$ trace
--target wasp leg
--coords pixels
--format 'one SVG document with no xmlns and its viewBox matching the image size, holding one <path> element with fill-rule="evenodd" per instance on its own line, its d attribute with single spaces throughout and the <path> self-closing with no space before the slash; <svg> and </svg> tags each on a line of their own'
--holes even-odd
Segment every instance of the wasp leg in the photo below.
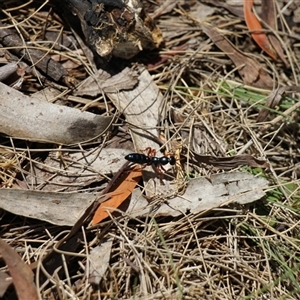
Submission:
<svg viewBox="0 0 300 300">
<path fill-rule="evenodd" d="M 164 171 L 163 173 L 162 169 L 164 170 L 161 165 L 157 166 L 153 164 L 152 163 L 152 167 L 156 174 L 158 175 L 161 185 L 165 185 L 163 181 L 163 177 Z"/>
<path fill-rule="evenodd" d="M 147 155 L 148 156 L 151 158 L 156 156 L 156 150 L 151 148 L 152 147 L 148 147 L 144 150 L 143 150 Z"/>
</svg>

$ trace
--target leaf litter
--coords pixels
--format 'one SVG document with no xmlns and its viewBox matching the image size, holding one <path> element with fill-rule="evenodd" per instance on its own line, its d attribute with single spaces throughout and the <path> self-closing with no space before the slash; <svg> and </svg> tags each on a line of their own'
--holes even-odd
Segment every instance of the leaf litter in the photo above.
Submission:
<svg viewBox="0 0 300 300">
<path fill-rule="evenodd" d="M 30 267 L 24 262 L 16 251 L 4 241 L 5 240 L 0 239 L 0 253 L 2 257 L 7 265 L 10 274 L 17 294 L 18 295 L 18 299 L 23 300 L 30 299 L 35 300 L 39 299 L 39 298 L 34 282 L 34 274 Z"/>
<path fill-rule="evenodd" d="M 63 125 L 53 131 L 61 133 L 59 139 L 46 138 L 41 123 L 30 122 L 28 128 L 35 134 L 3 138 L 0 160 L 2 187 L 12 187 L 10 201 L 15 207 L 6 209 L 14 214 L 4 213 L 2 239 L 12 241 L 12 246 L 27 252 L 27 261 L 34 262 L 33 270 L 37 274 L 37 288 L 42 297 L 53 297 L 87 299 L 99 292 L 104 299 L 115 298 L 163 299 L 201 298 L 230 299 L 238 297 L 263 297 L 270 293 L 275 298 L 289 296 L 290 287 L 298 288 L 293 279 L 286 289 L 275 284 L 279 278 L 284 278 L 290 273 L 271 251 L 287 249 L 296 253 L 298 246 L 286 236 L 297 236 L 297 197 L 299 189 L 295 135 L 299 130 L 297 125 L 298 91 L 275 93 L 273 104 L 271 90 L 262 125 L 256 122 L 263 101 L 251 102 L 251 95 L 245 87 L 242 98 L 234 92 L 243 88 L 245 84 L 269 89 L 275 86 L 296 86 L 299 69 L 295 60 L 298 54 L 292 41 L 285 50 L 294 72 L 287 72 L 280 62 L 275 62 L 258 48 L 251 38 L 251 28 L 246 27 L 241 6 L 215 1 L 192 1 L 186 4 L 171 2 L 164 7 L 147 5 L 147 11 L 157 18 L 157 23 L 165 36 L 165 48 L 136 57 L 132 60 L 151 67 L 151 76 L 145 68 L 135 65 L 128 76 L 121 73 L 104 87 L 109 75 L 100 69 L 93 76 L 84 52 L 71 50 L 73 46 L 80 47 L 75 40 L 67 46 L 68 65 L 60 64 L 69 72 L 65 82 L 46 81 L 54 91 L 45 90 L 38 81 L 45 76 L 28 70 L 21 84 L 28 94 L 43 92 L 42 101 L 51 99 L 51 103 L 38 104 L 42 113 L 57 104 L 62 110 L 69 108 L 77 112 L 81 109 L 91 114 L 113 120 L 115 131 L 108 130 L 108 135 L 95 134 L 91 137 L 83 133 L 81 140 L 69 139 Z M 176 155 L 176 166 L 167 166 L 161 175 L 153 166 L 140 166 L 144 178 L 133 191 L 128 210 L 104 202 L 115 197 L 109 191 L 131 167 L 125 164 L 124 156 L 132 151 L 146 154 L 147 147 L 156 150 L 156 157 Z M 39 14 L 48 14 L 48 26 L 61 25 L 61 18 L 44 11 L 33 14 L 25 7 L 30 24 L 21 31 L 30 37 L 32 25 L 44 27 Z M 114 206 L 115 212 L 107 210 L 106 218 L 97 225 L 90 223 L 98 206 Z M 293 23 L 282 22 L 280 32 L 273 28 L 276 37 L 290 41 L 296 38 L 282 32 L 293 32 Z M 60 195 L 69 197 L 69 204 L 64 207 L 52 202 Z M 282 268 L 269 265 L 267 271 L 261 271 L 271 255 Z M 196 21 L 201 2 L 205 2 L 209 9 Z M 225 95 L 223 88 L 227 81 L 237 82 L 228 89 L 229 95 Z M 113 134 L 116 144 L 123 152 L 108 147 Z M 295 184 L 292 191 L 286 192 L 285 180 Z M 19 218 L 21 207 L 25 216 L 50 222 Z M 284 8 L 292 16 L 297 7 Z M 32 118 L 30 110 L 19 113 Z M 44 73 L 42 65 L 37 65 L 37 70 Z M 0 203 L 8 203 L 5 194 Z M 278 14 L 282 21 L 288 14 Z M 6 56 L 1 59 L 12 58 L 6 49 Z M 100 250 L 108 240 L 107 250 Z M 37 203 L 45 205 L 34 209 Z M 66 229 L 56 225 L 69 225 Z M 286 287 L 283 279 L 280 286 Z M 57 113 L 45 118 L 56 117 Z M 276 194 L 280 200 L 276 203 Z"/>
</svg>

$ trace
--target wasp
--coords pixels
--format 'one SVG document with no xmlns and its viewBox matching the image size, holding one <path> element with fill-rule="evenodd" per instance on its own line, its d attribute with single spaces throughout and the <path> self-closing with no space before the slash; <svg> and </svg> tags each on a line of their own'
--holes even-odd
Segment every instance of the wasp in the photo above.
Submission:
<svg viewBox="0 0 300 300">
<path fill-rule="evenodd" d="M 132 153 L 125 156 L 125 159 L 131 162 L 141 164 L 152 165 L 152 164 L 157 167 L 158 167 L 161 165 L 167 165 L 168 163 L 171 165 L 175 165 L 176 163 L 175 157 L 173 156 L 164 156 L 160 157 L 150 156 L 144 154 L 138 153 Z"/>
<path fill-rule="evenodd" d="M 176 160 L 174 156 L 168 156 L 156 157 L 156 152 L 155 150 L 150 148 L 146 148 L 145 151 L 147 151 L 147 156 L 146 154 L 136 153 L 132 153 L 125 156 L 125 159 L 133 163 L 136 163 L 146 165 L 152 165 L 157 173 L 160 174 L 163 172 L 159 169 L 165 170 L 162 165 L 167 165 L 168 163 L 173 166 L 176 164 Z"/>
</svg>

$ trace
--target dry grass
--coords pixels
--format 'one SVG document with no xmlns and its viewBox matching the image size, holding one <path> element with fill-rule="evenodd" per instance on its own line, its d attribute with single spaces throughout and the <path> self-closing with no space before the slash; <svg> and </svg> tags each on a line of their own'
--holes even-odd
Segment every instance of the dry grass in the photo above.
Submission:
<svg viewBox="0 0 300 300">
<path fill-rule="evenodd" d="M 41 263 L 43 257 L 54 248 L 56 243 L 69 229 L 34 220 L 26 219 L 2 212 L 1 219 L 1 237 L 17 250 L 27 263 L 36 263 L 36 281 L 42 299 L 251 299 L 300 299 L 300 260 L 299 224 L 300 220 L 299 143 L 299 93 L 288 92 L 278 107 L 271 110 L 266 123 L 257 123 L 256 119 L 260 110 L 266 103 L 268 91 L 243 85 L 234 66 L 225 54 L 215 47 L 201 30 L 198 22 L 187 13 L 189 9 L 195 11 L 199 3 L 191 0 L 195 5 L 189 6 L 187 1 L 177 1 L 177 6 L 156 20 L 166 39 L 166 46 L 159 54 L 170 57 L 149 70 L 164 96 L 166 105 L 162 113 L 160 128 L 168 140 L 185 140 L 187 145 L 202 154 L 224 156 L 245 153 L 269 159 L 270 170 L 243 168 L 248 171 L 268 178 L 270 186 L 265 199 L 244 207 L 234 206 L 196 214 L 188 214 L 178 218 L 165 217 L 155 218 L 155 212 L 147 218 L 133 218 L 124 212 L 94 228 L 82 228 L 76 253 L 71 250 L 61 253 L 63 272 L 56 272 L 54 276 L 48 276 Z M 242 51 L 262 64 L 274 80 L 274 89 L 281 86 L 297 86 L 300 76 L 299 37 L 295 34 L 293 39 L 286 26 L 279 34 L 286 42 L 291 69 L 286 68 L 282 63 L 275 63 L 255 46 L 248 33 L 243 20 L 219 7 L 206 21 L 215 27 L 222 28 L 228 39 Z M 89 74 L 90 67 L 84 54 L 80 55 L 68 48 L 55 50 L 55 45 L 41 38 L 43 30 L 73 34 L 65 29 L 63 21 L 53 15 L 47 4 L 38 11 L 38 4 L 29 3 L 17 8 L 19 1 L 9 5 L 16 10 L 5 9 L 19 22 L 18 27 L 25 39 L 32 39 L 34 47 L 46 49 L 52 53 L 61 53 L 80 66 L 69 72 L 78 83 Z M 47 155 L 52 146 L 43 146 L 1 137 L 0 160 L 0 178 L 2 187 L 11 187 L 14 181 L 24 182 L 31 162 Z M 113 244 L 108 268 L 99 286 L 93 286 L 88 281 L 90 249 L 110 240 Z M 28 95 L 43 88 L 34 74 L 27 74 L 22 88 Z M 154 59 L 157 53 L 140 54 L 132 62 L 145 62 Z M 215 170 L 209 169 L 190 170 L 188 176 L 210 175 Z M 81 108 L 85 105 L 69 101 L 63 103 Z M 5 299 L 14 299 L 14 293 L 11 289 Z M 109 101 L 105 107 L 110 111 L 115 111 L 113 106 Z M 172 51 L 187 43 L 185 50 Z M 102 112 L 104 106 L 94 108 L 96 112 Z M 42 277 L 47 279 L 41 286 L 38 282 Z M 11 16 L 2 21 L 11 24 Z M 296 1 L 288 9 L 293 11 Z M 280 22 L 284 21 L 284 16 L 280 14 Z M 83 149 L 89 152 L 89 145 Z"/>
</svg>

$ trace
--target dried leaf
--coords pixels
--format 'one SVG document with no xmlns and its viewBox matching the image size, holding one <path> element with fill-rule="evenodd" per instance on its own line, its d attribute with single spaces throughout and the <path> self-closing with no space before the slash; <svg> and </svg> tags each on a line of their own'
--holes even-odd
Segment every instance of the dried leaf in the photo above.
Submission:
<svg viewBox="0 0 300 300">
<path fill-rule="evenodd" d="M 5 65 L 0 67 L 0 82 L 4 81 L 7 78 L 17 71 L 18 67 L 16 63 L 9 63 Z"/>
<path fill-rule="evenodd" d="M 95 97 L 103 92 L 106 93 L 117 93 L 122 90 L 129 90 L 133 88 L 137 83 L 137 75 L 134 71 L 129 68 L 126 68 L 119 73 L 111 77 L 110 74 L 100 69 L 97 74 L 90 76 L 86 79 L 78 86 L 74 92 L 74 95 L 80 96 L 84 95 L 93 96 Z"/>
<path fill-rule="evenodd" d="M 150 148 L 157 149 L 159 144 L 155 142 L 155 138 L 159 135 L 156 129 L 160 119 L 161 110 L 163 106 L 163 97 L 148 71 L 143 68 L 141 68 L 137 71 L 140 72 L 138 79 L 138 83 L 135 88 L 129 91 L 122 91 L 119 93 L 109 93 L 109 97 L 117 108 L 125 115 L 127 121 L 130 126 L 131 134 L 136 151 L 139 152 L 149 147 Z M 150 197 L 154 196 L 157 192 L 160 193 L 163 186 L 159 183 L 157 176 L 152 170 L 151 167 L 146 167 L 143 172 L 143 178 L 145 186 L 147 186 L 146 190 L 146 194 Z M 169 185 L 168 191 L 172 190 L 172 186 Z M 155 187 L 159 190 L 155 192 Z M 160 141 L 158 137 L 156 141 Z"/>
<path fill-rule="evenodd" d="M 24 262 L 16 251 L 12 248 L 4 241 L 0 237 L 0 253 L 2 257 L 5 261 L 9 269 L 10 274 L 13 279 L 13 283 L 18 296 L 18 300 L 37 300 L 39 299 L 36 288 L 34 282 L 34 275 L 32 271 L 28 265 L 24 263 Z"/>
<path fill-rule="evenodd" d="M 127 172 L 125 171 L 121 177 L 119 178 L 110 191 L 111 197 L 110 199 L 100 204 L 100 205 L 95 213 L 92 221 L 92 225 L 97 224 L 107 217 L 114 209 L 118 207 L 129 197 L 136 186 L 140 180 L 142 175 L 141 169 L 139 166 L 135 166 L 134 168 Z"/>
<path fill-rule="evenodd" d="M 252 11 L 254 0 L 244 0 L 244 14 L 246 23 L 252 37 L 262 50 L 263 50 L 271 57 L 275 60 L 277 60 L 277 55 L 270 42 L 268 39 L 267 35 L 263 32 L 263 29 L 259 21 L 256 16 Z"/>
<path fill-rule="evenodd" d="M 189 181 L 187 188 L 183 195 L 177 196 L 162 204 L 155 212 L 155 216 L 178 216 L 190 212 L 194 214 L 204 211 L 209 210 L 233 203 L 244 204 L 250 203 L 260 199 L 265 195 L 264 189 L 267 188 L 268 182 L 266 179 L 254 176 L 250 174 L 241 172 L 233 172 L 213 175 L 209 178 L 198 178 Z M 143 196 L 139 190 L 135 190 L 132 194 L 130 205 L 127 211 L 132 216 L 142 216 L 149 215 L 152 211 L 148 201 Z"/>
<path fill-rule="evenodd" d="M 213 5 L 218 7 L 222 7 L 240 18 L 243 18 L 243 5 L 242 1 L 244 0 L 238 1 L 235 0 L 233 4 L 226 3 L 229 1 L 209 0 L 205 0 L 211 5 Z"/>
<path fill-rule="evenodd" d="M 73 226 L 75 222 L 79 219 L 86 209 L 95 199 L 99 198 L 99 194 L 79 193 L 60 193 L 36 191 L 11 189 L 0 189 L 0 207 L 5 210 L 15 214 L 46 221 L 53 224 L 62 226 L 66 225 L 69 226 Z"/>
<path fill-rule="evenodd" d="M 191 17 L 201 21 L 204 21 L 207 17 L 213 15 L 215 12 L 217 10 L 210 5 L 206 5 L 200 2 L 198 2 L 196 8 L 196 10 L 190 13 L 190 15 Z M 174 3 L 176 3 L 175 1 Z"/>
<path fill-rule="evenodd" d="M 91 148 L 88 153 L 84 152 L 73 152 L 69 154 L 63 154 L 59 157 L 56 157 L 56 154 L 49 155 L 46 160 L 44 160 L 42 165 L 39 161 L 32 161 L 30 174 L 26 177 L 26 181 L 31 182 L 32 190 L 39 186 L 39 190 L 45 191 L 58 192 L 63 188 L 64 192 L 68 192 L 78 190 L 96 181 L 100 181 L 104 175 L 115 173 L 121 168 L 125 161 L 124 158 L 129 152 L 128 150 L 109 148 L 103 148 L 99 154 L 99 149 L 93 149 Z"/>
<path fill-rule="evenodd" d="M 277 30 L 277 21 L 276 8 L 275 1 L 273 0 L 262 0 L 261 2 L 262 14 L 262 18 L 271 29 Z M 289 64 L 285 58 L 284 54 L 283 49 L 280 42 L 277 38 L 273 33 L 268 33 L 268 37 L 272 46 L 277 54 L 287 67 L 289 67 Z"/>
<path fill-rule="evenodd" d="M 266 105 L 264 105 L 268 108 L 260 110 L 258 117 L 257 118 L 257 122 L 264 122 L 266 119 L 269 113 L 269 109 L 266 109 L 269 108 L 273 108 L 278 105 L 279 105 L 283 97 L 284 92 L 286 91 L 287 87 L 281 87 L 273 91 L 272 91 L 268 97 Z"/>
<path fill-rule="evenodd" d="M 52 87 L 47 87 L 39 91 L 32 94 L 31 97 L 32 98 L 34 98 L 40 101 L 51 102 L 55 101 L 62 93 L 62 92 Z"/>
<path fill-rule="evenodd" d="M 38 100 L 27 96 L 1 83 L 0 84 L 0 124 L 1 132 L 7 135 L 17 138 L 34 141 L 45 142 L 49 142 L 61 144 L 71 144 L 84 142 L 95 138 L 107 131 L 113 118 L 111 117 L 105 117 L 82 111 L 72 108 Z"/>
<path fill-rule="evenodd" d="M 0 272 L 0 297 L 2 298 L 4 295 L 7 289 L 13 281 L 12 277 L 6 273 L 4 272 Z"/>
<path fill-rule="evenodd" d="M 148 71 L 141 67 L 139 71 L 138 83 L 133 90 L 109 93 L 110 98 L 114 104 L 125 116 L 127 121 L 131 125 L 131 133 L 136 150 L 140 151 L 148 147 L 156 149 L 157 145 L 153 140 L 153 137 L 157 136 L 157 130 L 155 129 L 159 121 L 160 112 L 163 104 L 163 97 Z"/>
<path fill-rule="evenodd" d="M 212 156 L 200 155 L 196 153 L 193 153 L 193 160 L 190 162 L 196 165 L 203 163 L 214 166 L 215 167 L 226 170 L 235 168 L 241 166 L 248 166 L 253 167 L 268 168 L 269 164 L 266 160 L 258 159 L 250 155 L 246 154 L 242 155 L 238 155 L 230 157 L 218 157 Z"/>
<path fill-rule="evenodd" d="M 91 250 L 91 251 L 88 257 L 90 265 L 89 270 L 90 271 L 89 276 L 89 280 L 88 278 L 89 283 L 98 285 L 99 284 L 107 269 L 109 265 L 110 256 L 111 252 L 112 245 L 112 241 L 108 241 L 108 242 L 103 243 L 99 246 L 97 246 Z"/>
<path fill-rule="evenodd" d="M 216 45 L 219 48 L 228 55 L 237 68 L 237 69 L 245 84 L 263 88 L 273 88 L 273 81 L 271 77 L 267 73 L 259 63 L 244 55 L 238 50 L 223 36 L 216 30 L 211 27 L 206 26 L 202 25 L 203 30 L 211 39 Z"/>
</svg>

